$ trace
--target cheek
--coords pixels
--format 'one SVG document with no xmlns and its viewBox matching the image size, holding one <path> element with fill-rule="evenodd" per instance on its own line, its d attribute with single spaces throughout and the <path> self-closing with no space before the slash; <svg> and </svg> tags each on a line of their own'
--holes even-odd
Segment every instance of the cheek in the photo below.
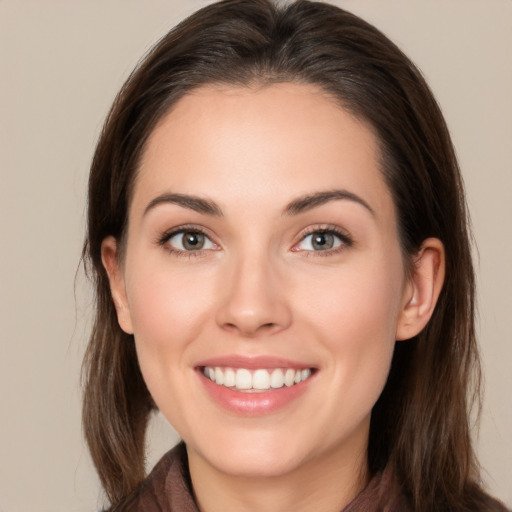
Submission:
<svg viewBox="0 0 512 512">
<path fill-rule="evenodd" d="M 386 382 L 395 344 L 396 326 L 400 308 L 402 284 L 402 267 L 376 263 L 358 268 L 352 267 L 348 272 L 340 272 L 329 280 L 329 286 L 314 298 L 304 290 L 303 297 L 303 317 L 309 319 L 307 329 L 316 334 L 321 344 L 320 348 L 331 361 L 329 377 L 335 384 L 336 388 L 343 391 L 341 399 L 339 393 L 331 395 L 333 400 L 341 400 L 344 406 L 354 414 L 358 411 L 360 418 L 368 413 L 378 398 Z"/>
<path fill-rule="evenodd" d="M 133 271 L 130 275 L 131 279 L 127 284 L 127 294 L 141 368 L 150 365 L 165 374 L 165 365 L 170 362 L 181 364 L 187 348 L 193 341 L 199 337 L 206 324 L 206 319 L 211 316 L 214 287 L 211 277 L 204 272 L 177 271 L 167 262 L 156 262 L 152 265 L 133 265 Z"/>
<path fill-rule="evenodd" d="M 178 431 L 187 430 L 182 428 L 183 416 L 187 409 L 186 404 L 191 400 L 190 365 L 196 344 L 194 341 L 205 337 L 203 332 L 211 315 L 213 286 L 212 280 L 200 272 L 196 273 L 177 271 L 165 261 L 147 265 L 135 265 L 127 289 L 139 365 L 146 384 L 157 406 Z"/>
<path fill-rule="evenodd" d="M 368 259 L 368 261 L 363 260 L 357 265 L 348 266 L 326 276 L 310 274 L 301 291 L 304 315 L 309 311 L 310 318 L 329 333 L 329 338 L 337 339 L 342 343 L 361 345 L 370 344 L 376 338 L 394 340 L 396 326 L 402 298 L 403 272 L 399 262 L 391 261 L 376 262 Z M 316 293 L 310 292 L 317 289 Z"/>
</svg>

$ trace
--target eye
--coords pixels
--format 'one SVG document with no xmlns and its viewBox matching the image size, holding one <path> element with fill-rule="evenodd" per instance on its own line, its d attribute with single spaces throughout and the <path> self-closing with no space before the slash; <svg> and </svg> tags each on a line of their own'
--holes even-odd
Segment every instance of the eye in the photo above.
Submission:
<svg viewBox="0 0 512 512">
<path fill-rule="evenodd" d="M 351 241 L 347 236 L 332 230 L 317 230 L 305 235 L 297 245 L 292 249 L 296 251 L 310 251 L 319 252 L 328 251 L 339 248 L 343 245 L 347 246 L 351 246 Z"/>
<path fill-rule="evenodd" d="M 203 250 L 216 249 L 219 247 L 214 243 L 203 233 L 199 231 L 188 230 L 184 231 L 175 232 L 168 237 L 166 242 L 172 249 L 183 252 L 190 252 Z"/>
</svg>

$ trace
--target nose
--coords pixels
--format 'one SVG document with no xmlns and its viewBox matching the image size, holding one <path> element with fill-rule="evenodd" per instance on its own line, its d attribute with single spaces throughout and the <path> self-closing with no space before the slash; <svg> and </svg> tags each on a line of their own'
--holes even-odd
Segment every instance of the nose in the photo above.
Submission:
<svg viewBox="0 0 512 512">
<path fill-rule="evenodd" d="M 276 265 L 271 262 L 269 257 L 263 254 L 258 256 L 254 254 L 239 259 L 235 265 L 230 265 L 228 276 L 221 284 L 222 288 L 220 305 L 217 311 L 217 324 L 224 330 L 236 333 L 242 336 L 251 338 L 266 334 L 271 335 L 286 329 L 291 324 L 292 316 L 290 306 L 286 291 L 286 286 Z"/>
</svg>

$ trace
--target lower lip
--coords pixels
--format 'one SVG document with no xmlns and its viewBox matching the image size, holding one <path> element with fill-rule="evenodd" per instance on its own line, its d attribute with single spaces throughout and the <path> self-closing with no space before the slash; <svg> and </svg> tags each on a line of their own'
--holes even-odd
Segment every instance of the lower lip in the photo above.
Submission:
<svg viewBox="0 0 512 512">
<path fill-rule="evenodd" d="M 315 376 L 310 376 L 307 380 L 289 387 L 284 386 L 280 388 L 270 391 L 248 392 L 237 391 L 215 383 L 205 376 L 202 371 L 198 370 L 199 377 L 208 393 L 218 405 L 229 411 L 240 415 L 253 416 L 268 414 L 279 410 L 285 407 L 302 395 L 306 391 L 309 381 Z"/>
</svg>

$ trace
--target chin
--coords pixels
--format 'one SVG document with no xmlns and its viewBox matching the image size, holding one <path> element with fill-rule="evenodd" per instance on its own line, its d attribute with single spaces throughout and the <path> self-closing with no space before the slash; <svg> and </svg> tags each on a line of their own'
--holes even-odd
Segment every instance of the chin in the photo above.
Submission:
<svg viewBox="0 0 512 512">
<path fill-rule="evenodd" d="M 292 472 L 304 463 L 305 456 L 303 452 L 305 443 L 288 439 L 284 441 L 281 436 L 276 436 L 274 432 L 256 434 L 253 432 L 240 436 L 229 433 L 207 443 L 202 442 L 199 447 L 193 443 L 185 441 L 188 449 L 196 452 L 201 458 L 218 471 L 232 476 L 245 477 L 278 477 Z"/>
<path fill-rule="evenodd" d="M 280 477 L 293 472 L 301 466 L 301 459 L 295 454 L 288 456 L 279 452 L 269 453 L 261 450 L 257 453 L 251 452 L 242 454 L 230 452 L 229 454 L 212 454 L 211 459 L 207 461 L 220 472 L 228 475 L 245 478 L 270 478 Z"/>
</svg>

